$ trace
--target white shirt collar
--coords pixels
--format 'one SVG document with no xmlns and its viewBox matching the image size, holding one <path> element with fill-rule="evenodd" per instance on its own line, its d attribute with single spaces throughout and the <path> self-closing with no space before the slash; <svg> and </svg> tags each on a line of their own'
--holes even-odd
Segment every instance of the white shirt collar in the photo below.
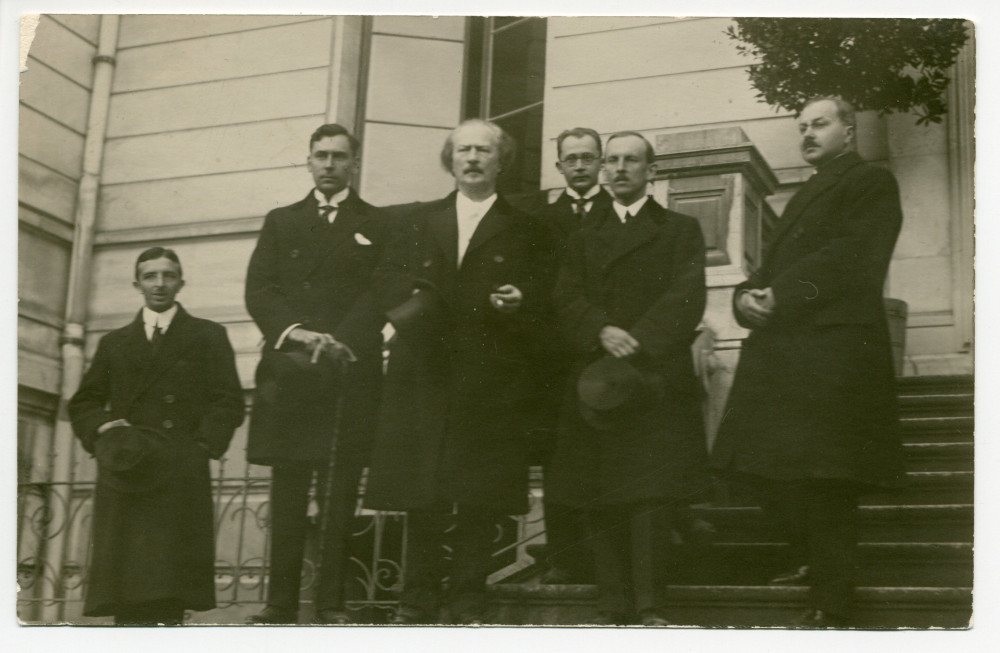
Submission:
<svg viewBox="0 0 1000 653">
<path fill-rule="evenodd" d="M 346 199 L 350 192 L 350 188 L 346 186 L 343 190 L 333 195 L 328 201 L 322 192 L 317 187 L 313 193 L 319 204 L 319 206 L 326 206 L 328 205 L 336 207 Z"/>
<path fill-rule="evenodd" d="M 145 306 L 142 309 L 143 321 L 147 332 L 147 336 L 150 336 L 156 326 L 160 327 L 161 333 L 165 333 L 177 313 L 178 306 L 175 302 L 169 309 L 160 313 L 154 311 Z"/>
<path fill-rule="evenodd" d="M 584 199 L 590 202 L 600 192 L 601 188 L 600 184 L 596 184 L 588 190 L 586 194 L 582 196 L 573 188 L 567 186 L 565 189 L 566 194 L 573 200 Z"/>
<path fill-rule="evenodd" d="M 474 215 L 478 215 L 480 218 L 488 212 L 497 199 L 497 194 L 495 193 L 485 199 L 480 201 L 476 201 L 469 198 L 462 193 L 458 191 L 456 202 L 456 210 L 460 217 Z"/>
<path fill-rule="evenodd" d="M 622 222 L 625 222 L 625 218 L 626 212 L 633 217 L 637 215 L 647 201 L 648 196 L 644 196 L 629 206 L 625 206 L 619 203 L 617 199 L 614 200 L 612 204 L 614 210 Z"/>
</svg>

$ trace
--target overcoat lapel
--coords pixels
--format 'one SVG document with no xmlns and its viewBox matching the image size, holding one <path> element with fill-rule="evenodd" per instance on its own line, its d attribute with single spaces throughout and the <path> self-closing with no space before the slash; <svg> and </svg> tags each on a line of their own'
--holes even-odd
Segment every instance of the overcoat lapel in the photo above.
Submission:
<svg viewBox="0 0 1000 653">
<path fill-rule="evenodd" d="M 457 214 L 455 206 L 455 194 L 453 193 L 443 200 L 440 210 L 436 211 L 429 216 L 427 223 L 427 233 L 432 246 L 437 249 L 447 265 L 449 270 L 455 270 L 457 266 L 457 249 L 458 245 Z"/>
<path fill-rule="evenodd" d="M 325 226 L 318 213 L 318 203 L 311 191 L 304 199 L 292 207 L 287 217 L 283 217 L 281 228 L 284 236 L 292 243 L 301 260 L 313 262 L 319 260 L 322 252 L 321 237 Z"/>
<path fill-rule="evenodd" d="M 127 403 L 130 404 L 138 397 L 154 382 L 175 364 L 179 358 L 196 341 L 192 319 L 179 304 L 178 310 L 158 347 L 154 352 L 146 337 L 141 311 L 132 326 L 130 334 L 130 346 L 138 349 L 139 360 L 145 360 L 140 377 L 134 383 Z"/>
<path fill-rule="evenodd" d="M 771 251 L 776 246 L 814 201 L 835 185 L 843 173 L 852 167 L 862 162 L 860 156 L 853 152 L 849 152 L 831 162 L 809 179 L 799 192 L 792 197 L 777 225 L 768 248 Z"/>
<path fill-rule="evenodd" d="M 654 208 L 651 204 L 654 200 L 648 199 L 646 203 L 636 216 L 632 217 L 627 224 L 614 228 L 614 238 L 609 255 L 604 266 L 605 272 L 617 261 L 631 252 L 657 236 L 658 232 L 652 216 Z M 599 232 L 607 232 L 609 226 L 607 221 L 611 219 L 618 220 L 618 217 L 610 207 L 603 225 Z"/>
<path fill-rule="evenodd" d="M 571 199 L 565 189 L 551 205 L 551 213 L 556 226 L 562 234 L 567 235 L 579 226 L 580 219 L 573 211 L 573 204 Z"/>
<path fill-rule="evenodd" d="M 318 203 L 313 196 L 311 212 L 314 217 L 313 226 L 309 231 L 313 236 L 312 240 L 316 250 L 315 256 L 311 257 L 313 264 L 310 270 L 310 274 L 319 267 L 332 255 L 343 246 L 349 244 L 357 230 L 369 219 L 361 202 L 352 189 L 348 196 L 340 205 L 332 225 L 323 221 L 318 212 Z"/>
<path fill-rule="evenodd" d="M 475 250 L 511 226 L 512 218 L 502 197 L 498 196 L 494 203 L 481 220 L 473 234 L 463 259 L 463 263 L 468 260 Z"/>
</svg>

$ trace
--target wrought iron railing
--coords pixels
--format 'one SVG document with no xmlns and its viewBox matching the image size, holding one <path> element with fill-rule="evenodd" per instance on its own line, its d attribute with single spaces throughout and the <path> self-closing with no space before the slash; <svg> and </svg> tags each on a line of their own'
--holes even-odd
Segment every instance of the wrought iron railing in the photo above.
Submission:
<svg viewBox="0 0 1000 653">
<path fill-rule="evenodd" d="M 107 623 L 109 619 L 85 618 L 82 613 L 88 577 L 94 481 L 64 483 L 20 483 L 18 487 L 18 614 L 23 623 Z M 269 477 L 252 473 L 267 470 L 246 465 L 243 476 L 226 476 L 226 461 L 214 464 L 213 486 L 216 532 L 216 609 L 187 616 L 192 623 L 239 624 L 263 606 L 266 596 L 269 543 Z M 347 604 L 358 623 L 384 623 L 394 611 L 406 566 L 406 514 L 364 510 L 359 502 L 349 551 L 353 572 L 347 583 Z M 496 526 L 494 570 L 489 582 L 500 582 L 533 562 L 525 550 L 527 542 L 539 539 L 543 532 L 537 473 L 533 474 L 532 511 L 526 516 L 508 518 Z M 311 600 L 316 568 L 317 528 L 310 530 L 303 569 L 301 622 L 311 620 Z M 47 563 L 48 547 L 59 541 L 65 547 L 58 570 Z"/>
</svg>

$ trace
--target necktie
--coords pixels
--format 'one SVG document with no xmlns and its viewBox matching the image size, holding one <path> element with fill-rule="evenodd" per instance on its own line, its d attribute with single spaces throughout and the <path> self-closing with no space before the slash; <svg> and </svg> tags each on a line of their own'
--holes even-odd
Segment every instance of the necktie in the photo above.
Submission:
<svg viewBox="0 0 1000 653">
<path fill-rule="evenodd" d="M 152 335 L 150 339 L 151 346 L 155 351 L 159 346 L 163 337 L 162 331 L 158 324 L 154 326 Z"/>
<path fill-rule="evenodd" d="M 573 199 L 573 208 L 574 214 L 581 218 L 586 214 L 586 208 L 587 200 L 583 198 Z"/>
<path fill-rule="evenodd" d="M 628 222 L 631 217 L 632 217 L 628 211 L 626 211 L 622 219 L 622 223 L 625 224 Z"/>
<path fill-rule="evenodd" d="M 319 207 L 319 216 L 326 222 L 331 222 L 331 215 L 335 213 L 338 207 L 333 205 L 325 205 Z"/>
</svg>

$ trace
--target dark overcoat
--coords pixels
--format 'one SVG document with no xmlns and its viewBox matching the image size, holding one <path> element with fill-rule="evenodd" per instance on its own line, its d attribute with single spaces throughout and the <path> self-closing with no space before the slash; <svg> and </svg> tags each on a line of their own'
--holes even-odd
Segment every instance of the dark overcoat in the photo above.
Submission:
<svg viewBox="0 0 1000 653">
<path fill-rule="evenodd" d="M 548 237 L 533 218 L 515 209 L 500 196 L 482 219 L 472 237 L 460 268 L 457 264 L 457 222 L 454 193 L 442 200 L 416 205 L 396 219 L 397 234 L 378 273 L 379 309 L 383 314 L 408 299 L 416 286 L 430 288 L 439 302 L 436 312 L 412 326 L 399 325 L 390 350 L 377 436 L 365 498 L 367 507 L 394 510 L 437 509 L 458 502 L 472 509 L 511 514 L 526 512 L 528 465 L 523 412 L 530 391 L 531 340 L 537 335 L 537 319 L 546 302 L 539 288 L 548 256 Z M 502 314 L 489 304 L 489 295 L 503 284 L 513 284 L 523 292 L 523 304 L 516 313 Z"/>
<path fill-rule="evenodd" d="M 98 483 L 94 497 L 92 546 L 84 613 L 89 616 L 114 615 L 122 604 L 172 599 L 195 611 L 215 608 L 213 507 L 208 459 L 223 455 L 235 429 L 244 419 L 243 394 L 236 370 L 233 351 L 222 325 L 196 318 L 179 308 L 155 353 L 147 340 L 141 313 L 133 323 L 103 336 L 89 369 L 68 406 L 73 427 L 85 450 L 92 453 L 98 437 L 114 437 L 114 432 L 98 435 L 97 428 L 107 422 L 125 418 L 132 424 L 152 428 L 168 435 L 177 451 L 175 468 L 164 483 L 147 492 L 124 493 Z"/>
<path fill-rule="evenodd" d="M 594 216 L 602 216 L 607 208 L 611 206 L 612 196 L 601 186 L 599 191 L 592 197 L 593 203 L 589 212 L 582 220 L 573 210 L 573 199 L 564 191 L 550 201 L 550 191 L 542 191 L 523 198 L 516 203 L 517 207 L 532 215 L 537 216 L 543 226 L 551 232 L 555 240 L 556 246 L 562 251 L 571 235 L 585 224 L 588 218 Z"/>
<path fill-rule="evenodd" d="M 904 479 L 894 370 L 882 293 L 886 274 L 902 220 L 898 186 L 890 171 L 864 163 L 856 153 L 845 154 L 824 165 L 791 200 L 776 226 L 760 268 L 735 290 L 734 299 L 743 289 L 773 288 L 777 309 L 764 327 L 753 329 L 745 341 L 726 410 L 713 451 L 713 468 L 777 480 L 840 479 L 871 485 L 896 485 Z M 743 327 L 752 328 L 734 307 L 736 317 Z"/>
<path fill-rule="evenodd" d="M 355 311 L 351 319 L 352 309 L 366 302 L 372 274 L 381 255 L 386 239 L 386 223 L 380 211 L 359 198 L 353 191 L 339 206 L 333 225 L 319 215 L 318 203 L 312 192 L 300 202 L 268 212 L 248 267 L 245 298 L 248 310 L 264 336 L 263 348 L 272 348 L 287 328 L 297 323 L 309 330 L 330 334 L 350 346 L 359 360 L 350 366 L 344 389 L 344 409 L 337 451 L 345 455 L 366 453 L 370 447 L 381 382 L 381 338 L 379 327 L 366 311 Z M 314 464 L 326 463 L 330 449 L 335 411 L 333 405 L 300 402 L 273 406 L 260 392 L 254 393 L 246 456 L 251 463 L 269 465 L 299 461 Z M 296 348 L 296 343 L 285 343 L 282 348 Z"/>
<path fill-rule="evenodd" d="M 553 309 L 547 312 L 549 318 L 541 338 L 535 341 L 541 346 L 536 353 L 537 363 L 533 366 L 534 390 L 528 409 L 528 425 L 534 461 L 549 461 L 554 445 L 554 432 L 557 427 L 567 380 L 574 362 L 574 351 L 559 325 Z M 551 259 L 551 279 L 554 283 L 559 264 L 565 253 L 569 237 L 595 216 L 602 216 L 612 203 L 612 196 L 601 187 L 599 192 L 593 196 L 591 208 L 583 218 L 574 212 L 572 198 L 564 191 L 550 202 L 550 192 L 543 191 L 524 198 L 518 206 L 538 218 L 542 226 L 547 230 L 556 253 Z"/>
<path fill-rule="evenodd" d="M 706 452 L 699 393 L 690 348 L 705 307 L 705 245 L 700 227 L 696 219 L 662 208 L 650 198 L 639 212 L 623 225 L 611 207 L 571 237 L 555 290 L 555 300 L 562 326 L 576 350 L 576 365 L 568 385 L 556 451 L 546 479 L 547 499 L 578 507 L 679 497 L 703 489 Z M 584 366 L 604 355 L 598 335 L 606 324 L 626 329 L 640 344 L 641 351 L 629 359 L 661 389 L 663 397 L 652 409 L 611 430 L 594 430 L 580 416 L 575 383 Z"/>
</svg>

